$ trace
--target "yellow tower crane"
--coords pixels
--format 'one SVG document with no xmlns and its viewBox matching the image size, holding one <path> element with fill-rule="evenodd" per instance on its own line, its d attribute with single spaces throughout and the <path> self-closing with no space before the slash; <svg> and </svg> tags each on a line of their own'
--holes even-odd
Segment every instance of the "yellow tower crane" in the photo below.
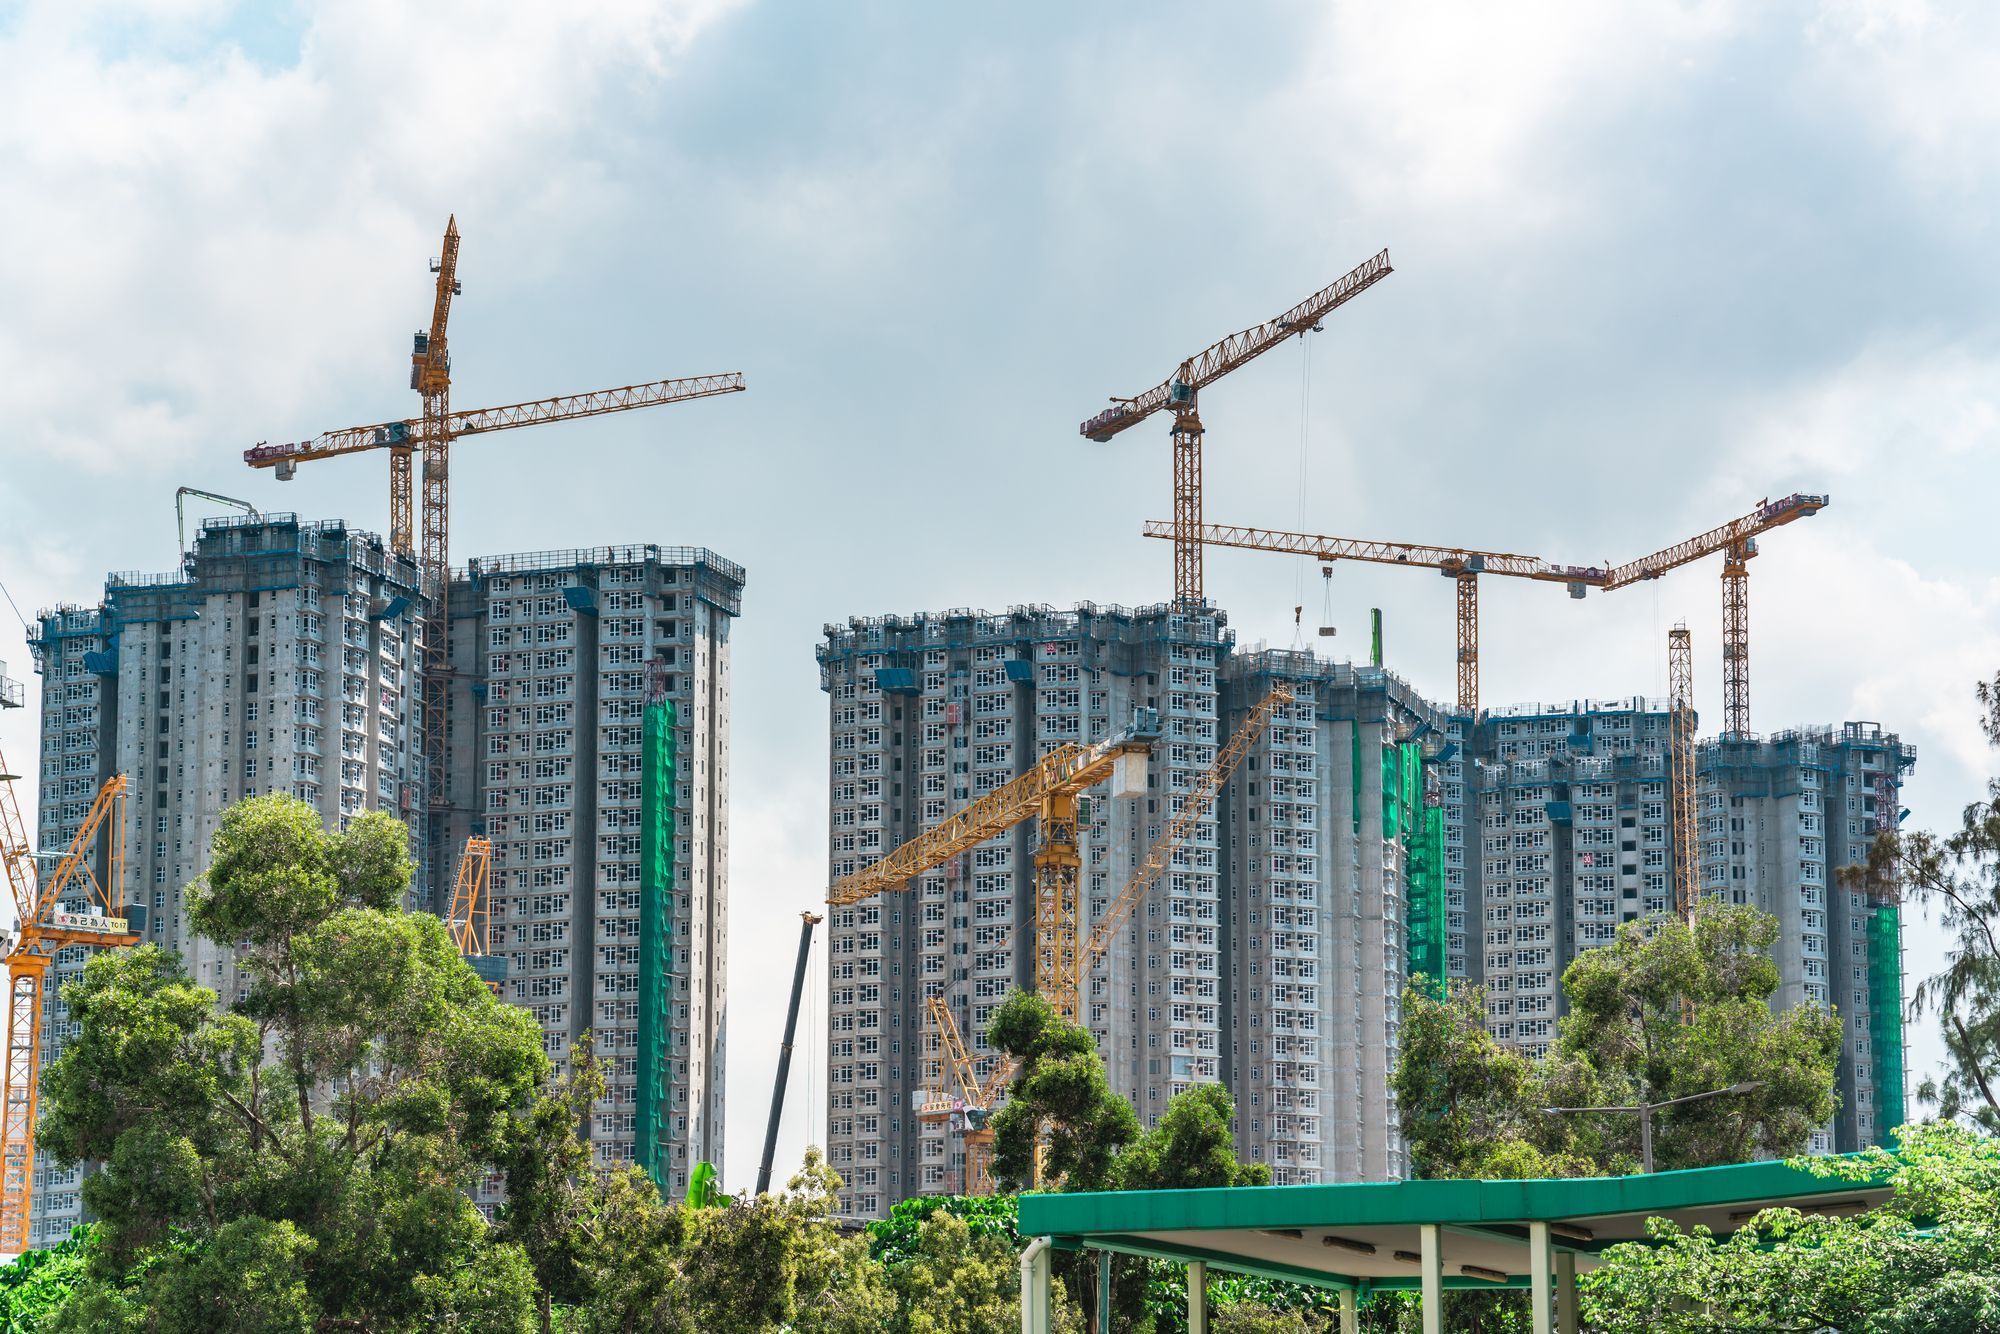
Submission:
<svg viewBox="0 0 2000 1334">
<path fill-rule="evenodd" d="M 688 377 L 456 413 L 449 406 L 450 370 L 448 327 L 452 301 L 462 290 L 456 273 L 461 240 L 454 216 L 448 220 L 439 257 L 430 264 L 435 277 L 431 326 L 414 334 L 410 387 L 421 395 L 420 418 L 333 430 L 305 442 L 252 447 L 243 456 L 249 467 L 275 470 L 278 480 L 291 480 L 299 462 L 377 449 L 390 451 L 390 546 L 395 553 L 417 558 L 428 605 L 423 641 L 421 733 L 430 809 L 434 812 L 430 840 L 440 839 L 443 826 L 435 814 L 448 808 L 444 733 L 449 675 L 449 464 L 451 443 L 460 436 L 594 416 L 744 391 L 740 373 Z M 422 454 L 421 533 L 413 521 L 413 455 Z"/>
<path fill-rule="evenodd" d="M 1170 412 L 1173 450 L 1173 520 L 1175 604 L 1180 608 L 1199 606 L 1203 602 L 1202 497 L 1203 426 L 1198 403 L 1200 390 L 1290 338 L 1318 330 L 1322 318 L 1393 272 L 1386 248 L 1349 273 L 1273 319 L 1227 337 L 1182 362 L 1165 382 L 1132 398 L 1113 398 L 1114 405 L 1080 424 L 1080 435 L 1101 443 L 1161 411 Z"/>
<path fill-rule="evenodd" d="M 1755 510 L 1707 532 L 1624 564 L 1597 566 L 1557 565 L 1540 557 L 1445 546 L 1347 538 L 1228 525 L 1197 526 L 1190 540 L 1198 544 L 1307 556 L 1328 563 L 1349 560 L 1438 570 L 1456 584 L 1457 704 L 1460 714 L 1476 714 L 1479 694 L 1479 646 L 1478 577 L 1484 573 L 1566 585 L 1572 597 L 1582 598 L 1589 589 L 1612 591 L 1655 579 L 1678 567 L 1718 552 L 1723 553 L 1723 626 L 1726 735 L 1748 735 L 1748 560 L 1757 554 L 1756 536 L 1826 508 L 1828 495 L 1799 493 L 1775 501 L 1763 500 Z M 1185 539 L 1177 522 L 1153 520 L 1144 524 L 1144 536 L 1182 543 Z"/>
<path fill-rule="evenodd" d="M 1691 637 L 1686 624 L 1679 624 L 1669 631 L 1668 650 L 1670 713 L 1670 784 L 1674 855 L 1674 895 L 1676 911 L 1691 925 L 1700 895 L 1699 849 L 1695 793 L 1696 744 Z"/>
<path fill-rule="evenodd" d="M 1036 862 L 1037 897 L 1036 988 L 1063 1017 L 1082 1023 L 1082 984 L 1117 932 L 1173 864 L 1174 855 L 1206 815 L 1223 786 L 1280 709 L 1294 700 L 1288 689 L 1278 685 L 1253 708 L 1191 789 L 1179 796 L 1166 825 L 1129 881 L 1082 937 L 1080 912 L 1075 910 L 1075 802 L 1083 790 L 1103 777 L 1103 760 L 1080 766 L 1054 752 L 1041 763 L 1066 776 L 1037 784 L 1035 771 L 1014 782 L 1054 793 L 1054 818 L 1044 816 Z M 964 1133 L 967 1193 L 989 1191 L 992 1135 L 984 1129 L 987 1115 L 1014 1076 L 1017 1066 L 996 1056 L 983 1080 L 944 997 L 926 996 L 927 1050 L 936 1079 L 917 1112 L 919 1120 L 955 1123 Z M 954 821 L 948 820 L 936 830 L 909 841 L 876 865 L 895 864 L 895 883 L 869 880 L 883 888 L 901 888 L 909 879 L 984 840 L 965 841 L 973 830 L 947 834 Z M 1002 801 L 979 827 L 1001 833 L 1036 812 L 1026 799 Z M 1103 747 L 1151 746 L 1158 728 L 1150 719 Z M 1062 912 L 1044 912 L 1044 901 L 1064 901 L 1074 906 Z M 1040 939 L 1048 922 L 1056 940 L 1052 947 Z M 1019 813 L 1002 825 L 1002 810 Z M 1079 781 L 1094 770 L 1100 778 Z M 982 801 L 1000 797 L 1004 787 Z"/>
<path fill-rule="evenodd" d="M 12 776 L 0 757 L 0 862 L 4 862 L 17 928 L 7 959 L 6 1056 L 0 1083 L 0 1254 L 21 1255 L 28 1247 L 34 1173 L 35 1132 L 41 1053 L 41 1016 L 45 977 L 58 952 L 69 945 L 104 948 L 134 945 L 139 939 L 126 918 L 123 871 L 127 777 L 117 774 L 104 782 L 66 852 L 48 875 L 42 876 L 12 789 Z M 102 879 L 95 863 L 100 841 L 104 846 Z"/>
</svg>

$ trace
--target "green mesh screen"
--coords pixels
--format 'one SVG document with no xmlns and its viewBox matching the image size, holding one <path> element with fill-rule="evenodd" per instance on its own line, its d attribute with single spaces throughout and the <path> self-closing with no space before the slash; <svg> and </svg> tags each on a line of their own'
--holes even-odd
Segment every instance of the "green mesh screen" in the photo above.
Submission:
<svg viewBox="0 0 2000 1334">
<path fill-rule="evenodd" d="M 1871 914 L 1868 930 L 1868 965 L 1871 1014 L 1870 1035 L 1876 1094 L 1876 1144 L 1889 1145 L 1893 1131 L 1906 1120 L 1903 1033 L 1902 955 L 1899 908 L 1892 904 L 1878 904 Z"/>
<path fill-rule="evenodd" d="M 666 1146 L 669 1114 L 671 922 L 676 777 L 674 739 L 675 711 L 670 700 L 649 701 L 644 713 L 642 763 L 640 948 L 636 1088 L 635 1160 L 664 1192 L 669 1168 Z"/>
<path fill-rule="evenodd" d="M 1350 726 L 1352 753 L 1350 770 L 1352 791 L 1351 814 L 1353 834 L 1358 840 L 1361 828 L 1361 790 L 1362 750 L 1360 725 L 1358 721 Z"/>
<path fill-rule="evenodd" d="M 1423 974 L 1441 999 L 1445 992 L 1447 931 L 1443 810 L 1424 805 L 1423 760 L 1420 747 L 1413 742 L 1400 745 L 1400 803 L 1403 808 L 1406 884 L 1407 973 L 1412 978 Z"/>
</svg>

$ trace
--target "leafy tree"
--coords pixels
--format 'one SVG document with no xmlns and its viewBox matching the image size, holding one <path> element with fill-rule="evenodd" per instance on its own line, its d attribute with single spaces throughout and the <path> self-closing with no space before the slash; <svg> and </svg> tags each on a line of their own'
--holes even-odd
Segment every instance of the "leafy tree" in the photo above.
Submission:
<svg viewBox="0 0 2000 1334">
<path fill-rule="evenodd" d="M 1190 1088 L 1171 1099 L 1157 1126 L 1138 1135 L 1115 1159 L 1112 1176 L 1117 1189 L 1138 1190 L 1194 1188 L 1270 1184 L 1272 1172 L 1266 1163 L 1241 1164 L 1235 1155 L 1230 1122 L 1234 1114 L 1233 1101 L 1221 1084 L 1201 1084 Z"/>
<path fill-rule="evenodd" d="M 1920 1099 L 1936 1107 L 1940 1116 L 1978 1126 L 1991 1134 L 2000 1134 L 2000 778 L 1989 780 L 1986 796 L 1965 806 L 1959 829 L 1943 837 L 1924 831 L 1882 833 L 1876 840 L 1864 865 L 1841 873 L 1845 886 L 1893 898 L 1899 894 L 1936 908 L 1951 938 L 1944 969 L 1918 984 L 1911 997 L 1912 1016 L 1938 1015 L 1949 1062 L 1941 1078 L 1926 1080 L 1917 1091 Z M 1982 710 L 1981 729 L 1990 745 L 2000 746 L 2000 675 L 1975 687 Z"/>
<path fill-rule="evenodd" d="M 1280 1308 L 1251 1298 L 1216 1306 L 1210 1325 L 1215 1334 L 1312 1334 L 1317 1324 L 1309 1322 L 1306 1316 L 1297 1310 Z"/>
<path fill-rule="evenodd" d="M 91 1257 L 96 1247 L 99 1228 L 93 1223 L 74 1228 L 67 1239 L 48 1249 L 25 1252 L 0 1269 L 0 1328 L 11 1334 L 37 1334 L 69 1299 L 74 1288 L 87 1277 Z"/>
<path fill-rule="evenodd" d="M 1652 1245 L 1626 1244 L 1606 1250 L 1601 1267 L 1582 1280 L 1583 1309 L 1591 1328 L 1607 1334 L 1694 1334 L 1722 1328 L 1809 1332 L 1840 1330 L 1884 1334 L 1967 1334 L 2000 1328 L 2000 1142 L 1945 1124 L 1903 1128 L 1897 1153 L 1876 1149 L 1849 1159 L 1806 1159 L 1802 1165 L 1820 1174 L 1856 1180 L 1888 1178 L 1896 1193 L 1884 1207 L 1855 1217 L 1829 1217 L 1785 1209 L 1767 1210 L 1725 1239 L 1701 1227 L 1685 1233 L 1664 1219 L 1652 1222 Z"/>
<path fill-rule="evenodd" d="M 1003 1000 L 988 1024 L 988 1044 L 1021 1063 L 1006 1104 L 988 1121 L 995 1134 L 994 1177 L 1014 1189 L 1030 1183 L 1038 1139 L 1043 1151 L 1043 1187 L 1069 1191 L 1191 1188 L 1269 1183 L 1268 1166 L 1240 1163 L 1235 1159 L 1231 1099 L 1220 1085 L 1197 1085 L 1172 1098 L 1154 1129 L 1144 1130 L 1129 1103 L 1111 1089 L 1093 1036 L 1038 995 L 1016 991 Z M 1113 1322 L 1122 1326 L 1146 1318 L 1153 1265 L 1122 1258 L 1113 1261 Z M 1095 1255 L 1059 1255 L 1053 1265 L 1071 1299 L 1102 1329 L 1096 1313 Z M 1156 1329 L 1163 1311 L 1153 1310 Z"/>
<path fill-rule="evenodd" d="M 1130 1104 L 1111 1089 L 1093 1037 L 1086 1029 L 1063 1018 L 1048 1000 L 1033 993 L 1015 991 L 997 1007 L 988 1025 L 988 1044 L 1021 1063 L 1006 1104 L 987 1122 L 994 1135 L 993 1175 L 1004 1188 L 1019 1189 L 1035 1183 L 1037 1140 L 1043 1147 L 1042 1173 L 1068 1190 L 1106 1190 L 1114 1183 L 1114 1167 L 1120 1150 L 1140 1135 L 1140 1123 Z"/>
<path fill-rule="evenodd" d="M 992 1233 L 975 1236 L 965 1221 L 948 1211 L 936 1211 L 920 1224 L 918 1244 L 910 1258 L 889 1270 L 889 1284 L 897 1299 L 894 1334 L 1007 1334 L 1019 1328 L 1019 1280 L 1014 1247 Z"/>
<path fill-rule="evenodd" d="M 862 1237 L 843 1235 L 833 1219 L 839 1180 L 814 1149 L 784 1192 L 705 1209 L 663 1204 L 642 1172 L 610 1176 L 595 1212 L 594 1246 L 587 1261 L 589 1297 L 580 1313 L 579 1326 L 590 1334 L 694 1334 L 714 1330 L 788 1329 L 798 1334 L 875 1334 L 894 1317 L 894 1300 Z"/>
<path fill-rule="evenodd" d="M 1612 944 L 1583 952 L 1565 971 L 1562 986 L 1570 1008 L 1559 1027 L 1557 1045 L 1541 1069 L 1538 1093 L 1559 1105 L 1635 1105 L 1760 1081 L 1757 1091 L 1691 1103 L 1655 1115 L 1655 1164 L 1659 1170 L 1722 1164 L 1803 1152 L 1813 1128 L 1832 1118 L 1836 1105 L 1833 1088 L 1842 1032 L 1837 1014 L 1806 1004 L 1775 1015 L 1768 1004 L 1780 980 L 1769 951 L 1778 933 L 1776 920 L 1749 907 L 1706 902 L 1689 924 L 1676 917 L 1657 917 L 1624 924 Z M 1633 1167 L 1638 1162 L 1639 1128 L 1634 1115 L 1565 1119 L 1571 1151 L 1606 1166 Z"/>
<path fill-rule="evenodd" d="M 972 1238 L 997 1237 L 1017 1252 L 1025 1242 L 1017 1235 L 1018 1198 L 1007 1193 L 988 1196 L 953 1195 L 912 1197 L 894 1204 L 888 1218 L 871 1223 L 867 1230 L 871 1257 L 889 1268 L 913 1259 L 921 1250 L 923 1225 L 935 1214 L 947 1214 L 963 1222 Z"/>
<path fill-rule="evenodd" d="M 1419 1178 L 1532 1178 L 1586 1174 L 1590 1164 L 1545 1146 L 1564 1134 L 1540 1114 L 1539 1080 L 1532 1062 L 1500 1045 L 1485 1028 L 1485 992 L 1460 986 L 1440 1000 L 1425 979 L 1415 978 L 1403 993 L 1400 1058 L 1391 1081 L 1413 1175 Z"/>
<path fill-rule="evenodd" d="M 208 875 L 189 890 L 191 921 L 208 938 L 233 945 L 248 991 L 228 1008 L 155 946 L 100 954 L 63 993 L 80 1031 L 45 1073 L 40 1145 L 57 1163 L 101 1162 L 84 1187 L 85 1203 L 102 1222 L 101 1246 L 64 1319 L 71 1328 L 119 1328 L 128 1317 L 147 1330 L 350 1328 L 395 1331 L 443 1325 L 501 1331 L 532 1328 L 533 1273 L 520 1247 L 491 1238 L 469 1191 L 495 1164 L 504 1129 L 548 1071 L 532 1018 L 498 1001 L 465 964 L 438 920 L 400 910 L 411 872 L 407 831 L 387 815 L 368 814 L 331 833 L 305 804 L 274 795 L 250 799 L 225 811 Z"/>
</svg>

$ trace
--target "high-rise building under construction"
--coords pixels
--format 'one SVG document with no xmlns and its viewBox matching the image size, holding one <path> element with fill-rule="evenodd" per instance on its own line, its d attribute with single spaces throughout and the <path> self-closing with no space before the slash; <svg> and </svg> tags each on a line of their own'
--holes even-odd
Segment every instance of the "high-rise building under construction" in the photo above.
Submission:
<svg viewBox="0 0 2000 1334">
<path fill-rule="evenodd" d="M 1421 732 L 1435 732 L 1436 713 L 1390 673 L 1282 653 L 1237 654 L 1220 613 L 1082 605 L 851 620 L 828 628 L 818 654 L 830 711 L 831 877 L 849 874 L 1016 777 L 1061 742 L 1103 740 L 1147 708 L 1162 719 L 1146 798 L 1099 798 L 1079 826 L 1086 922 L 1100 919 L 1241 718 L 1279 682 L 1293 692 L 1176 855 L 1167 876 L 1122 928 L 1083 986 L 1083 1020 L 1096 1036 L 1113 1085 L 1151 1125 L 1177 1091 L 1220 1079 L 1238 1094 L 1238 1150 L 1285 1182 L 1394 1177 L 1404 1169 L 1384 1076 L 1394 1057 L 1401 989 L 1409 970 L 1410 856 L 1439 867 L 1442 820 L 1427 820 Z M 945 997 L 975 1058 L 988 1054 L 983 1029 L 1002 996 L 1033 979 L 1032 821 L 914 879 L 905 890 L 832 910 L 831 929 L 828 1155 L 846 1180 L 846 1210 L 875 1217 L 906 1196 L 961 1188 L 964 1152 L 949 1128 L 913 1115 L 927 1079 L 923 1028 L 926 996 Z M 1431 972 L 1443 970 L 1443 879 L 1428 874 L 1422 938 L 1432 943 Z"/>
<path fill-rule="evenodd" d="M 1464 802 L 1447 806 L 1475 855 L 1465 869 L 1466 915 L 1479 924 L 1481 943 L 1453 972 L 1485 986 L 1488 1027 L 1500 1042 L 1532 1056 L 1547 1051 L 1564 1008 L 1561 974 L 1582 951 L 1610 941 L 1622 923 L 1671 910 L 1675 869 L 1684 855 L 1696 856 L 1701 895 L 1756 908 L 1777 918 L 1778 1009 L 1808 1003 L 1833 1007 L 1844 1019 L 1844 1047 L 1837 1078 L 1841 1107 L 1833 1123 L 1814 1133 L 1812 1150 L 1844 1152 L 1883 1142 L 1905 1113 L 1899 908 L 1839 882 L 1838 869 L 1866 862 L 1868 840 L 1894 823 L 1905 774 L 1915 762 L 1914 749 L 1871 722 L 1704 741 L 1696 748 L 1698 849 L 1676 846 L 1670 808 L 1668 702 L 1633 697 L 1499 708 L 1448 726 L 1464 743 Z"/>
<path fill-rule="evenodd" d="M 534 1012 L 554 1060 L 588 1029 L 607 1060 L 608 1090 L 586 1129 L 603 1164 L 635 1159 L 637 1050 L 644 1035 L 665 1065 L 657 1163 L 667 1188 L 683 1185 L 693 1160 L 722 1160 L 727 888 L 728 638 L 745 579 L 741 568 L 705 550 L 638 545 L 475 559 L 455 588 L 446 855 L 419 868 L 409 907 L 446 913 L 459 849 L 473 831 L 491 837 L 490 950 L 509 965 L 502 995 Z M 181 572 L 111 576 L 96 607 L 61 606 L 40 616 L 33 645 L 43 682 L 39 846 L 58 850 L 71 840 L 102 780 L 119 772 L 132 780 L 125 850 L 128 894 L 142 937 L 183 953 L 196 980 L 230 1000 L 245 992 L 230 949 L 194 936 L 183 909 L 183 889 L 203 871 L 223 808 L 250 794 L 286 792 L 312 804 L 331 827 L 364 810 L 385 809 L 410 822 L 417 851 L 428 806 L 417 716 L 421 599 L 415 565 L 345 524 L 272 515 L 205 522 Z M 666 872 L 667 998 L 661 1024 L 638 1021 L 642 725 L 649 675 L 674 708 L 671 869 Z M 80 1217 L 80 1175 L 39 1164 L 31 1235 L 36 1244 L 60 1240 Z M 80 969 L 87 950 L 60 954 L 45 997 L 43 1061 L 57 1056 L 68 1021 L 53 989 Z"/>
<path fill-rule="evenodd" d="M 331 827 L 364 810 L 384 809 L 409 819 L 422 816 L 421 768 L 410 710 L 416 691 L 417 573 L 411 561 L 388 553 L 379 539 L 336 522 L 302 522 L 288 514 L 205 522 L 181 570 L 157 575 L 113 574 L 96 607 L 62 606 L 41 614 L 31 636 L 42 687 L 38 842 L 45 851 L 68 846 L 102 781 L 119 772 L 130 778 L 129 827 L 123 832 L 127 897 L 141 938 L 181 953 L 194 980 L 231 1000 L 247 990 L 230 948 L 194 935 L 183 908 L 184 888 L 203 872 L 224 807 L 247 796 L 281 791 L 311 804 Z M 37 1161 L 30 1240 L 37 1245 L 60 1241 L 80 1218 L 80 1171 L 59 1172 Z M 90 950 L 62 950 L 45 983 L 42 1061 L 55 1060 L 69 1025 L 57 988 L 79 972 Z M 410 906 L 428 906 L 420 883 Z"/>
<path fill-rule="evenodd" d="M 607 1090 L 586 1127 L 599 1164 L 612 1167 L 647 1158 L 635 1142 L 644 1108 L 636 1086 L 644 1049 L 663 1065 L 667 1094 L 658 1116 L 656 1169 L 665 1190 L 683 1189 L 694 1162 L 723 1163 L 728 910 L 729 640 L 745 583 L 743 568 L 706 550 L 645 544 L 474 558 L 454 588 L 446 864 L 432 868 L 441 899 L 467 834 L 490 838 L 490 950 L 507 962 L 502 994 L 535 1014 L 550 1058 L 563 1067 L 571 1046 L 589 1031 L 605 1064 Z M 643 725 L 650 681 L 672 705 L 671 872 L 663 886 L 644 885 Z M 667 992 L 662 1024 L 641 1013 L 642 900 L 665 890 Z"/>
</svg>

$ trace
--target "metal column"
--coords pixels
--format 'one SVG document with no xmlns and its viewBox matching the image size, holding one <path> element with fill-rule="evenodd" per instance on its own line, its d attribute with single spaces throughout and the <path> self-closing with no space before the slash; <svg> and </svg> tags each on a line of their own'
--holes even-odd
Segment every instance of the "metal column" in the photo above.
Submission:
<svg viewBox="0 0 2000 1334">
<path fill-rule="evenodd" d="M 1421 1297 L 1422 1334 L 1444 1334 L 1443 1283 L 1440 1225 L 1427 1223 L 1420 1225 Z"/>
</svg>

